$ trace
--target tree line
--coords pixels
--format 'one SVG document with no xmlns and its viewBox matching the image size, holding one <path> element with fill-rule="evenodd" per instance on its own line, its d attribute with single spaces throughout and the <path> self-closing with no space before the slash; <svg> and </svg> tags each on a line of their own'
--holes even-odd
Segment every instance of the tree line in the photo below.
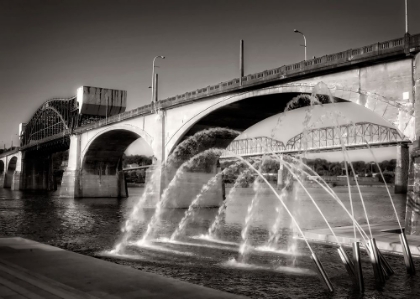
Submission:
<svg viewBox="0 0 420 299">
<path fill-rule="evenodd" d="M 153 158 L 152 156 L 138 155 L 130 155 L 128 156 L 124 154 L 122 158 L 122 162 L 123 168 L 127 168 L 129 164 L 135 164 L 139 166 L 143 166 L 150 165 L 152 164 Z M 125 178 L 128 183 L 145 183 L 146 177 L 146 169 L 138 169 L 136 170 L 127 171 L 124 173 L 125 177 Z"/>
<path fill-rule="evenodd" d="M 344 162 L 330 162 L 324 159 L 316 159 L 306 160 L 305 163 L 315 171 L 320 176 L 335 176 L 346 175 L 345 165 Z M 246 187 L 250 185 L 255 180 L 255 174 L 250 171 L 246 171 L 247 167 L 243 164 L 238 167 L 229 169 L 225 172 L 224 179 L 225 183 L 234 183 L 239 177 L 239 185 Z M 379 173 L 379 169 L 374 161 L 369 162 L 361 161 L 354 161 L 352 164 L 355 174 L 361 177 L 371 177 L 375 174 Z M 277 174 L 280 167 L 279 161 L 274 159 L 266 159 L 263 164 L 258 166 L 267 179 L 273 181 L 277 181 Z M 385 160 L 378 163 L 380 168 L 382 171 L 387 182 L 392 182 L 396 166 L 396 159 Z M 226 160 L 221 162 L 222 169 L 226 168 L 235 163 L 233 160 Z M 350 176 L 354 175 L 349 164 L 347 168 Z M 379 177 L 379 181 L 383 181 L 381 177 Z"/>
</svg>

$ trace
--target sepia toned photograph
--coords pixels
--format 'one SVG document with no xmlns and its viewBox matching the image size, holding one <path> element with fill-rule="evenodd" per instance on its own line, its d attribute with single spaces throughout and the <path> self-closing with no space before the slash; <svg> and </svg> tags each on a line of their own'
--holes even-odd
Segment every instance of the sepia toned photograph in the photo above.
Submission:
<svg viewBox="0 0 420 299">
<path fill-rule="evenodd" d="M 412 0 L 131 0 L 0 0 L 0 299 L 281 299 L 343 299 L 420 298 L 420 199 L 420 1 Z"/>
</svg>

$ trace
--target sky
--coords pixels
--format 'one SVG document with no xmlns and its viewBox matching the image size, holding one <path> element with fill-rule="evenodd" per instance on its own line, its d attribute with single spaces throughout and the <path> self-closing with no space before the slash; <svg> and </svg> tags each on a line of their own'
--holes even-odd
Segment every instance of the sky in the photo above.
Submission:
<svg viewBox="0 0 420 299">
<path fill-rule="evenodd" d="M 157 54 L 166 56 L 166 60 L 158 60 L 159 84 L 159 95 L 162 99 L 237 77 L 239 72 L 239 40 L 243 39 L 245 43 L 245 74 L 252 73 L 303 60 L 304 53 L 302 36 L 293 32 L 294 27 L 306 34 L 308 57 L 323 55 L 404 36 L 404 0 L 355 0 L 349 1 L 329 0 L 295 0 L 291 1 L 271 0 L 214 0 L 210 1 L 188 0 L 120 1 L 94 0 L 0 0 L 0 143 L 9 145 L 12 139 L 16 145 L 19 122 L 28 122 L 39 106 L 49 98 L 74 96 L 77 88 L 83 85 L 128 90 L 127 110 L 149 103 L 151 98 L 151 83 L 152 61 Z M 414 18 L 420 11 L 420 1 L 409 0 L 409 24 L 411 34 L 420 33 L 420 18 Z"/>
</svg>

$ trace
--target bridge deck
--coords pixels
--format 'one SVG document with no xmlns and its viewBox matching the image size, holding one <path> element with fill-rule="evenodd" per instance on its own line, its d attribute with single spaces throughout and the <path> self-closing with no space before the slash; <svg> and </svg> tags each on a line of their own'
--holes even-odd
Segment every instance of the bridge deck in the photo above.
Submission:
<svg viewBox="0 0 420 299">
<path fill-rule="evenodd" d="M 127 119 L 150 114 L 157 109 L 169 109 L 194 102 L 226 94 L 237 92 L 242 92 L 279 84 L 289 84 L 294 81 L 304 78 L 316 76 L 322 74 L 351 69 L 359 66 L 376 64 L 385 61 L 390 61 L 400 59 L 406 59 L 408 53 L 415 53 L 420 51 L 420 34 L 416 34 L 383 42 L 376 43 L 362 47 L 326 55 L 305 61 L 303 61 L 248 75 L 241 78 L 237 78 L 202 88 L 189 92 L 162 100 L 155 104 L 156 106 L 150 104 L 125 112 L 74 129 L 68 129 L 50 138 L 39 140 L 31 144 L 25 145 L 22 149 L 34 147 L 57 138 L 62 138 L 71 134 L 79 134 L 97 128 L 122 121 Z M 387 104 L 392 105 L 392 100 Z"/>
</svg>

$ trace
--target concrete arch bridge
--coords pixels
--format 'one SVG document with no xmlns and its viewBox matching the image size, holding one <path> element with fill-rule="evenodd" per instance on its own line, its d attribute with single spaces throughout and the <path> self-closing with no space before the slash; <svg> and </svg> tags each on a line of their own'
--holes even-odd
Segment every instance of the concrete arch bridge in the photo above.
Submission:
<svg viewBox="0 0 420 299">
<path fill-rule="evenodd" d="M 352 102 L 383 118 L 393 131 L 414 143 L 420 133 L 420 126 L 415 116 L 416 102 L 420 100 L 420 68 L 415 66 L 420 64 L 420 35 L 407 35 L 402 38 L 377 43 L 279 67 L 226 81 L 162 100 L 155 99 L 154 103 L 125 112 L 127 92 L 123 91 L 84 86 L 78 89 L 74 98 L 48 100 L 37 110 L 29 121 L 20 128 L 21 144 L 17 152 L 0 154 L 3 164 L 3 183 L 11 181 L 14 189 L 37 189 L 52 190 L 59 186 L 61 196 L 88 197 L 109 197 L 126 196 L 122 172 L 121 157 L 125 150 L 135 139 L 142 138 L 151 147 L 157 160 L 164 161 L 179 143 L 197 132 L 207 128 L 221 127 L 230 128 L 242 132 L 260 121 L 284 111 L 289 101 L 298 96 L 316 94 L 322 100 L 330 97 L 339 103 Z M 407 160 L 401 155 L 399 159 L 402 169 L 406 169 Z M 306 104 L 303 98 L 296 106 L 301 107 Z M 15 165 L 10 167 L 13 156 L 17 159 Z M 233 140 L 222 140 L 226 146 Z"/>
</svg>

